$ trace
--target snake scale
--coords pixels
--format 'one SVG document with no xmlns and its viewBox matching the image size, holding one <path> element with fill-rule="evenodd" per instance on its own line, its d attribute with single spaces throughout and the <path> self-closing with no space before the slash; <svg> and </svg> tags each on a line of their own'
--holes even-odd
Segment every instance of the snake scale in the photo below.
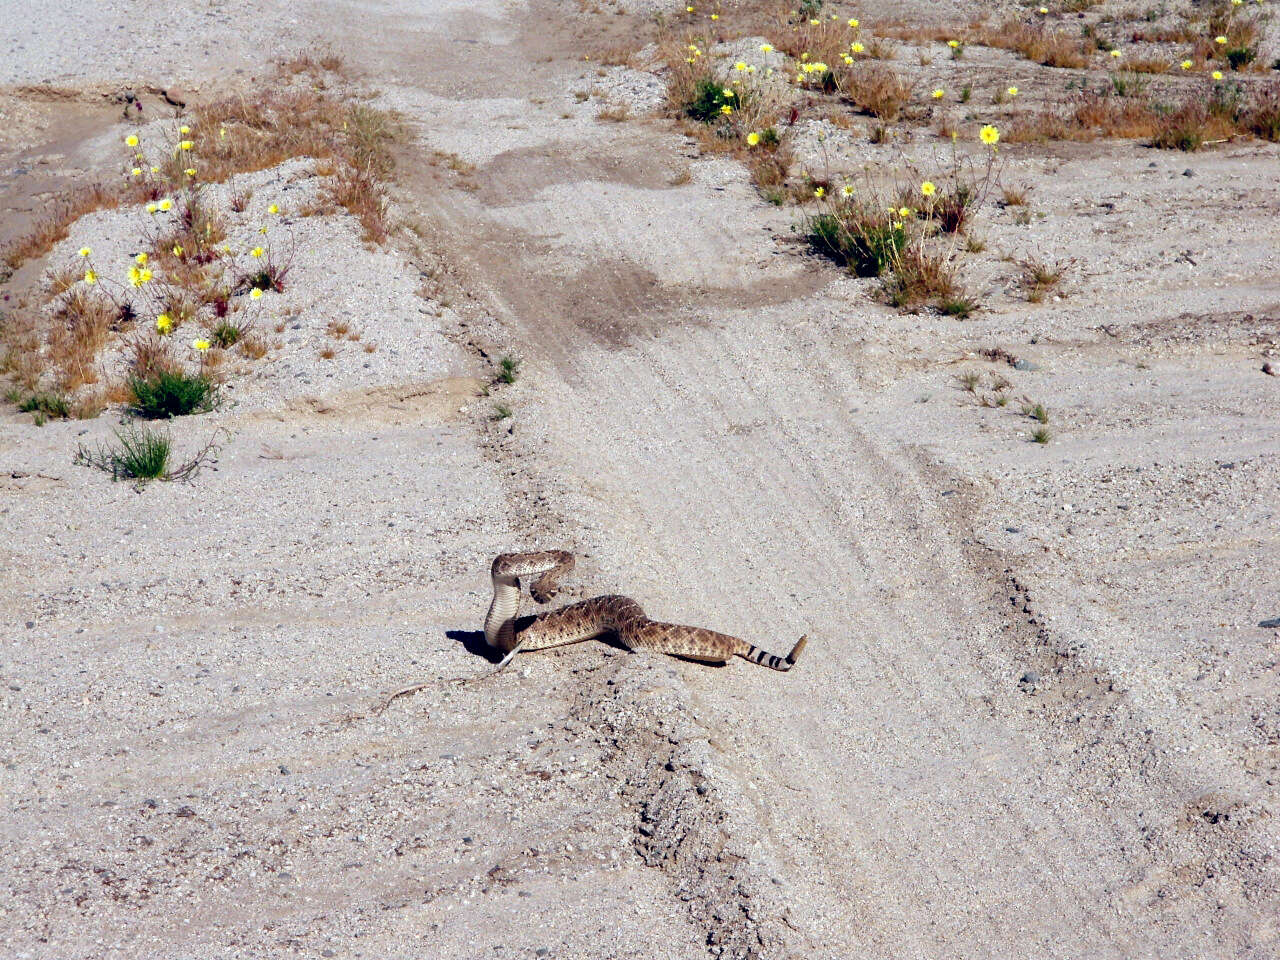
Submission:
<svg viewBox="0 0 1280 960">
<path fill-rule="evenodd" d="M 541 551 L 501 554 L 492 562 L 491 575 L 494 594 L 483 628 L 488 645 L 508 653 L 499 666 L 500 670 L 516 653 L 580 642 L 613 632 L 628 649 L 653 651 L 711 663 L 725 663 L 735 655 L 775 670 L 788 671 L 795 663 L 807 642 L 803 635 L 786 656 L 774 655 L 742 639 L 703 628 L 661 622 L 650 619 L 636 601 L 626 596 L 606 595 L 584 600 L 538 616 L 524 626 L 516 625 L 522 597 L 521 578 L 536 578 L 529 581 L 529 593 L 537 603 L 548 603 L 558 592 L 558 581 L 574 567 L 575 557 L 567 551 Z"/>
</svg>

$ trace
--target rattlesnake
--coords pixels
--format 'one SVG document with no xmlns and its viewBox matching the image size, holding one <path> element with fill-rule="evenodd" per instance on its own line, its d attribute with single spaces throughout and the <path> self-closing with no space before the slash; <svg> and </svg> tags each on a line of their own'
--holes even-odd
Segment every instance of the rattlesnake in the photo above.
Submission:
<svg viewBox="0 0 1280 960">
<path fill-rule="evenodd" d="M 807 640 L 802 636 L 787 656 L 777 656 L 736 637 L 705 629 L 650 620 L 638 603 L 627 596 L 607 595 L 581 601 L 533 618 L 526 626 L 516 626 L 521 599 L 521 577 L 536 577 L 529 586 L 531 596 L 538 603 L 548 603 L 558 591 L 557 581 L 575 566 L 574 555 L 563 550 L 500 554 L 490 568 L 494 594 L 483 628 L 488 645 L 508 652 L 498 668 L 505 666 L 516 653 L 583 641 L 613 632 L 628 649 L 644 649 L 712 663 L 724 663 L 735 655 L 776 670 L 787 671 L 794 665 Z"/>
</svg>

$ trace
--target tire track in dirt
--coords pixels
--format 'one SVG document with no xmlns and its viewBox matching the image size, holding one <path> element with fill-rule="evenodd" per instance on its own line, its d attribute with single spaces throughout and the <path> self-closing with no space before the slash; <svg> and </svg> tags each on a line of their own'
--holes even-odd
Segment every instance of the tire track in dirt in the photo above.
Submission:
<svg viewBox="0 0 1280 960">
<path fill-rule="evenodd" d="M 580 591 L 634 593 L 655 615 L 736 632 L 781 651 L 805 629 L 816 635 L 801 669 L 784 679 L 737 665 L 722 671 L 619 658 L 579 692 L 580 715 L 615 756 L 638 814 L 637 847 L 648 862 L 664 870 L 717 951 L 732 956 L 847 956 L 1079 957 L 1252 955 L 1247 897 L 1215 905 L 1168 869 L 1217 843 L 1229 859 L 1233 841 L 1184 832 L 1170 818 L 1190 784 L 1141 713 L 1103 672 L 1056 646 L 1011 567 L 970 532 L 991 491 L 950 475 L 916 448 L 884 438 L 861 409 L 868 395 L 859 346 L 808 318 L 829 297 L 825 274 L 772 255 L 786 217 L 757 207 L 743 179 L 717 162 L 702 165 L 715 190 L 664 189 L 619 178 L 604 137 L 594 171 L 566 140 L 565 190 L 556 190 L 544 161 L 523 178 L 519 164 L 503 162 L 505 194 L 529 199 L 520 204 L 443 187 L 437 178 L 409 176 L 406 187 L 474 305 L 471 335 L 486 346 L 515 340 L 527 373 L 511 393 L 516 421 L 489 434 L 531 538 L 560 535 L 588 553 Z M 1063 695 L 1029 715 L 1015 677 L 1030 666 L 1055 677 Z M 634 247 L 637 204 L 664 238 L 668 268 Z M 645 133 L 654 164 L 673 158 L 677 139 L 652 128 Z M 589 657 L 581 647 L 553 657 Z"/>
</svg>

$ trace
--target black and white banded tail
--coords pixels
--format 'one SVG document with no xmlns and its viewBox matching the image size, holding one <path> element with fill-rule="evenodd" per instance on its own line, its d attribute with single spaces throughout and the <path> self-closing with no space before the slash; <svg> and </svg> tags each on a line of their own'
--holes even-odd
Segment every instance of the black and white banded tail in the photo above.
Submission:
<svg viewBox="0 0 1280 960">
<path fill-rule="evenodd" d="M 762 648 L 751 646 L 748 652 L 743 655 L 745 659 L 772 669 L 783 671 L 789 670 L 795 664 L 807 641 L 807 636 L 802 636 L 795 645 L 789 654 L 784 657 L 771 654 Z"/>
</svg>

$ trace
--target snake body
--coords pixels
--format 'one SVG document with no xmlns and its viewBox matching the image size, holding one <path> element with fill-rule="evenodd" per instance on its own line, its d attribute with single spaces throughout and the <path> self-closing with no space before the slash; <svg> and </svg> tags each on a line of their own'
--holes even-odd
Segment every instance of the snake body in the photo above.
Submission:
<svg viewBox="0 0 1280 960">
<path fill-rule="evenodd" d="M 725 663 L 735 655 L 781 672 L 791 669 L 805 645 L 806 638 L 802 636 L 787 656 L 774 655 L 739 638 L 706 629 L 651 620 L 636 601 L 626 596 L 607 595 L 581 601 L 535 617 L 523 627 L 517 624 L 522 595 L 521 577 L 534 577 L 528 587 L 535 602 L 547 603 L 558 593 L 558 580 L 572 569 L 575 561 L 572 554 L 564 551 L 539 551 L 497 555 L 490 569 L 494 595 L 483 627 L 488 645 L 508 653 L 503 665 L 516 653 L 584 641 L 613 632 L 631 650 L 645 649 L 712 663 Z"/>
</svg>

